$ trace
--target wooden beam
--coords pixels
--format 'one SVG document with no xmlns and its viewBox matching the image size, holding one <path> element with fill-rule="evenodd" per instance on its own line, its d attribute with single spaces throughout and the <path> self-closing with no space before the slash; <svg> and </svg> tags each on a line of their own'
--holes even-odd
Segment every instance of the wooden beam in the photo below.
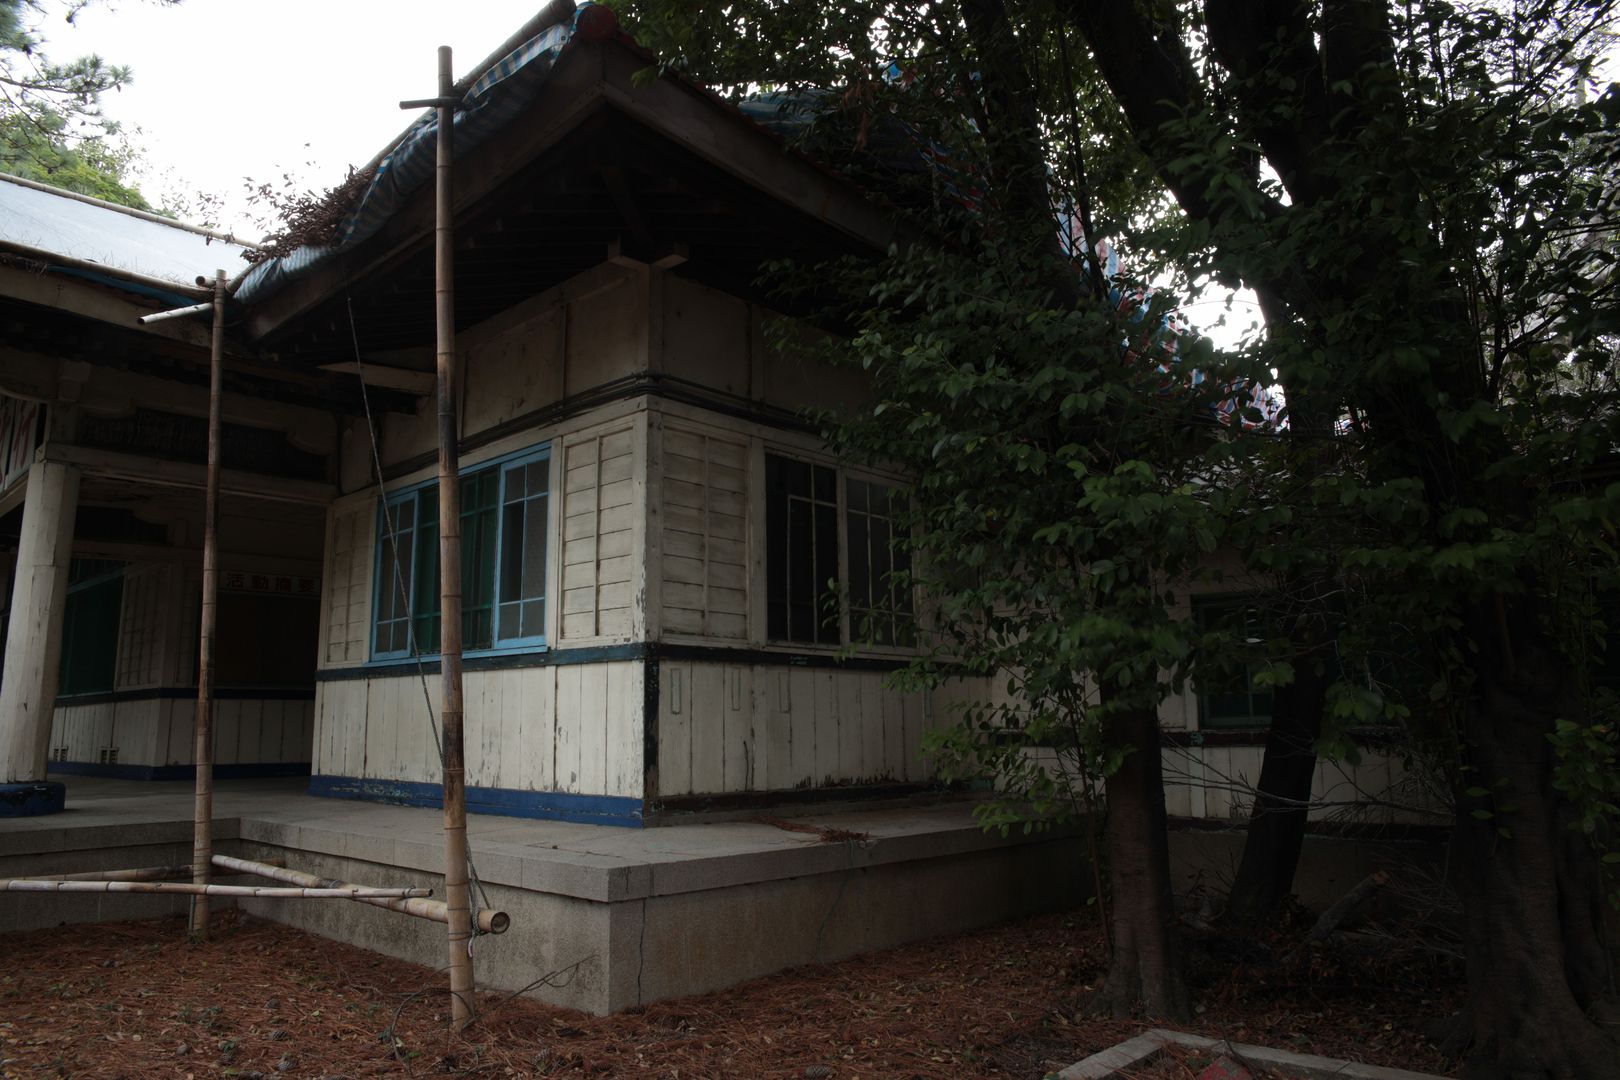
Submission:
<svg viewBox="0 0 1620 1080">
<path fill-rule="evenodd" d="M 43 450 L 44 460 L 78 466 L 86 476 L 122 480 L 159 486 L 201 489 L 205 487 L 205 466 L 122 452 L 52 442 Z M 220 492 L 272 501 L 326 505 L 337 496 L 336 486 L 328 483 L 260 475 L 232 469 L 220 469 Z"/>
<path fill-rule="evenodd" d="M 211 334 L 205 326 L 182 320 L 173 320 L 142 326 L 137 319 L 159 309 L 156 304 L 144 305 L 116 296 L 109 287 L 57 274 L 43 274 L 26 271 L 13 266 L 0 265 L 0 295 L 101 322 L 113 324 L 129 330 L 187 344 L 205 353 L 210 348 Z"/>
<path fill-rule="evenodd" d="M 332 373 L 352 376 L 362 374 L 367 385 L 397 390 L 420 396 L 426 396 L 434 391 L 435 381 L 434 373 L 370 363 L 340 362 L 320 366 L 319 370 Z"/>
</svg>

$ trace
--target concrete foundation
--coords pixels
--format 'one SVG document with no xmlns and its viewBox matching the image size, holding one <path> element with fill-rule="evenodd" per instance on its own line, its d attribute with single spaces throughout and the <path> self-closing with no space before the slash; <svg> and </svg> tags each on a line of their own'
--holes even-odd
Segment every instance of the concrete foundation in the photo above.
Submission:
<svg viewBox="0 0 1620 1080">
<path fill-rule="evenodd" d="M 730 985 L 749 978 L 1082 903 L 1089 878 L 1078 841 L 1068 836 L 1004 839 L 981 832 L 964 803 L 795 817 L 867 835 L 859 842 L 821 843 L 817 836 L 753 822 L 682 825 L 647 831 L 477 815 L 468 822 L 474 859 L 490 904 L 513 917 L 509 933 L 475 942 L 480 987 L 514 990 L 559 971 L 534 993 L 545 1000 L 599 1014 Z M 297 869 L 363 884 L 439 886 L 442 844 L 435 810 L 311 799 L 286 780 L 221 783 L 216 794 L 216 836 L 222 851 L 256 859 L 281 858 Z M 0 835 L 0 873 L 6 876 L 186 862 L 189 855 L 189 785 L 86 780 L 77 784 L 73 809 L 53 819 L 20 821 Z M 255 914 L 438 969 L 445 961 L 445 933 L 442 925 L 347 901 L 252 901 L 241 906 Z M 184 897 L 0 895 L 0 929 L 22 929 L 64 922 L 142 917 L 184 910 Z"/>
</svg>

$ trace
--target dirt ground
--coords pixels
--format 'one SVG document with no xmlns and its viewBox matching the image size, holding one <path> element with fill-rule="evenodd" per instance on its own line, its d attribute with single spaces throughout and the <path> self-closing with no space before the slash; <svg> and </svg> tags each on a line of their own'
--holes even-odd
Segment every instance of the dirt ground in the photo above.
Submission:
<svg viewBox="0 0 1620 1080">
<path fill-rule="evenodd" d="M 482 995 L 480 1020 L 463 1035 L 449 1036 L 443 976 L 427 969 L 232 913 L 218 917 L 212 944 L 189 946 L 179 920 L 72 926 L 0 936 L 0 1077 L 183 1077 L 568 1076 L 688 1078 L 1039 1078 L 1150 1026 L 1142 1021 L 1094 1021 L 1081 1016 L 1087 993 L 1102 976 L 1105 954 L 1093 916 L 1083 913 L 1049 916 L 763 978 L 717 993 L 664 1002 L 605 1019 L 496 994 Z M 1206 934 L 1193 948 L 1193 986 L 1199 1012 L 1189 1031 L 1443 1074 L 1453 1068 L 1418 1034 L 1416 1026 L 1456 1009 L 1459 974 L 1442 961 L 1413 960 L 1388 949 L 1275 963 L 1286 943 L 1280 930 L 1273 941 L 1235 945 L 1230 935 Z M 500 949 L 499 938 L 482 941 L 483 950 Z"/>
</svg>

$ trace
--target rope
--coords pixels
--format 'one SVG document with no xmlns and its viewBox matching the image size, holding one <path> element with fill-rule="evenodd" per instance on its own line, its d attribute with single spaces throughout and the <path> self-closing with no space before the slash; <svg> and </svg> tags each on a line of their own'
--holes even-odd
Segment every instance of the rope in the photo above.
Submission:
<svg viewBox="0 0 1620 1080">
<path fill-rule="evenodd" d="M 447 769 L 442 738 L 433 705 L 424 662 L 417 645 L 415 630 L 416 615 L 412 607 L 398 552 L 398 530 L 388 505 L 380 456 L 380 444 L 364 376 L 364 368 L 352 303 L 352 296 L 346 293 L 345 297 L 352 343 L 364 414 L 366 419 L 374 473 L 378 487 L 378 500 L 390 543 L 390 559 L 394 581 L 402 606 L 406 613 L 407 647 L 416 667 L 433 741 L 441 765 L 441 785 Z M 493 909 L 474 864 L 471 843 L 467 847 L 467 865 L 468 875 L 483 909 Z M 474 937 L 483 934 L 474 918 L 472 927 Z"/>
</svg>

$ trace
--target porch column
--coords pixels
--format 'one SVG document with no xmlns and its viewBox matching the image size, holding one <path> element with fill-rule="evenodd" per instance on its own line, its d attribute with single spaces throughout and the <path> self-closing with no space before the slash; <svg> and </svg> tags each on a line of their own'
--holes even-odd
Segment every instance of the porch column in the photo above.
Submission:
<svg viewBox="0 0 1620 1080">
<path fill-rule="evenodd" d="M 47 813 L 62 809 L 63 785 L 46 783 L 46 768 L 58 680 L 67 587 L 80 478 L 78 467 L 37 460 L 28 472 L 3 671 L 0 681 L 0 765 L 4 770 L 0 791 L 0 817 Z"/>
</svg>

